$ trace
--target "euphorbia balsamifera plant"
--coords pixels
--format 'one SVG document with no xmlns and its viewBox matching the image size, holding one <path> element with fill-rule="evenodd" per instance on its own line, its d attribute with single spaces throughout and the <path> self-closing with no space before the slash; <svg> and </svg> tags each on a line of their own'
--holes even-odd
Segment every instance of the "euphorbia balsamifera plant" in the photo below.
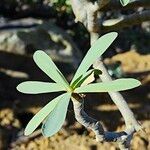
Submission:
<svg viewBox="0 0 150 150">
<path fill-rule="evenodd" d="M 35 62 L 41 70 L 47 74 L 55 83 L 48 82 L 32 81 L 27 81 L 22 83 L 17 86 L 17 90 L 23 93 L 32 94 L 37 94 L 64 91 L 64 93 L 57 97 L 52 100 L 35 115 L 30 121 L 25 129 L 24 135 L 30 135 L 43 121 L 42 129 L 43 136 L 49 137 L 53 135 L 59 131 L 63 124 L 65 120 L 68 106 L 70 99 L 72 100 L 74 105 L 83 98 L 83 94 L 87 93 L 102 92 L 108 92 L 121 91 L 134 88 L 142 84 L 138 80 L 130 78 L 118 79 L 109 82 L 91 83 L 94 80 L 88 79 L 94 74 L 101 74 L 101 71 L 97 69 L 92 69 L 88 70 L 93 63 L 100 57 L 117 37 L 117 32 L 113 32 L 106 34 L 99 38 L 92 46 L 89 50 L 79 66 L 70 84 L 68 82 L 60 71 L 49 56 L 43 51 L 39 50 L 34 53 L 33 58 Z M 76 119 L 84 125 L 91 128 L 95 133 L 98 131 L 97 138 L 100 136 L 100 125 L 95 119 L 89 118 L 87 114 L 81 109 L 79 110 L 83 112 L 76 112 L 83 105 L 74 106 L 75 115 Z M 112 136 L 117 136 L 117 134 L 113 134 L 110 136 L 109 132 L 104 135 L 107 139 L 111 141 Z M 80 114 L 83 116 L 79 118 Z M 119 133 L 122 134 L 124 133 Z"/>
</svg>

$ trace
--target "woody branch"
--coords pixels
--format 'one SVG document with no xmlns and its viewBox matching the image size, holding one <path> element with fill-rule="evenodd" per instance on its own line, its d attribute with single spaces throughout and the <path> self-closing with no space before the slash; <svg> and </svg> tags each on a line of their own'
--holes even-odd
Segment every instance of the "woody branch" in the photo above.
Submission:
<svg viewBox="0 0 150 150">
<path fill-rule="evenodd" d="M 130 142 L 135 131 L 137 131 L 141 129 L 141 127 L 134 117 L 133 113 L 129 107 L 128 106 L 125 100 L 119 92 L 111 92 L 109 94 L 111 98 L 117 106 L 121 113 L 125 121 L 126 127 L 125 131 L 119 132 L 120 133 L 115 132 L 111 132 L 105 131 L 104 130 L 101 124 L 95 119 L 90 117 L 85 113 L 84 108 L 84 103 L 83 99 L 79 96 L 74 95 L 72 98 L 73 104 L 74 106 L 75 116 L 78 122 L 85 126 L 85 127 L 89 128 L 94 131 L 97 140 L 100 141 L 105 141 L 109 142 L 114 141 L 118 142 L 120 149 L 129 149 L 130 145 Z M 72 0 L 72 6 L 74 13 L 76 17 L 76 21 L 78 21 L 82 22 L 90 33 L 91 37 L 91 44 L 96 40 L 97 40 L 99 36 L 100 28 L 98 22 L 98 12 L 100 7 L 99 6 L 100 3 L 87 1 L 85 0 Z M 103 74 L 100 77 L 102 81 L 110 81 L 112 80 L 100 58 L 100 59 L 95 62 L 93 66 L 94 68 L 102 70 Z M 101 0 L 101 4 L 104 5 L 100 8 L 103 8 L 103 6 L 108 6 L 106 5 L 110 2 L 107 3 L 102 0 Z"/>
</svg>

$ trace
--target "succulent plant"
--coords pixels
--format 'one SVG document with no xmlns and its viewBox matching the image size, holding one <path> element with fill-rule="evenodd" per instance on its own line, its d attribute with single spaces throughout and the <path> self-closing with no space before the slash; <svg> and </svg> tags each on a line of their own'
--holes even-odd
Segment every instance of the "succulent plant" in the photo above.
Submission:
<svg viewBox="0 0 150 150">
<path fill-rule="evenodd" d="M 33 58 L 38 67 L 54 81 L 53 83 L 49 82 L 33 81 L 27 81 L 22 83 L 17 86 L 17 90 L 23 93 L 30 94 L 35 94 L 48 93 L 61 91 L 65 92 L 52 100 L 35 115 L 30 121 L 25 129 L 25 135 L 29 135 L 43 122 L 42 128 L 42 132 L 44 136 L 48 137 L 53 135 L 59 131 L 63 124 L 66 117 L 67 110 L 70 99 L 73 99 L 73 94 L 76 94 L 80 96 L 85 93 L 98 92 L 109 92 L 120 91 L 134 88 L 142 84 L 138 80 L 130 78 L 118 79 L 109 82 L 91 83 L 94 80 L 88 79 L 94 74 L 99 74 L 103 73 L 97 69 L 92 69 L 88 70 L 95 60 L 99 58 L 106 50 L 117 37 L 117 32 L 112 32 L 107 34 L 106 34 L 99 38 L 92 46 L 89 50 L 79 66 L 70 84 L 68 82 L 60 71 L 49 56 L 43 51 L 39 50 L 34 53 Z"/>
</svg>

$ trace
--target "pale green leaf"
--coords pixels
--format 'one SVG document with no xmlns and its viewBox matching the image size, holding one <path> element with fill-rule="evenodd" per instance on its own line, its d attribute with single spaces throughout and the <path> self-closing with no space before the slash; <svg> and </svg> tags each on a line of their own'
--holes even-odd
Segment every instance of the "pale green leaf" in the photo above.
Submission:
<svg viewBox="0 0 150 150">
<path fill-rule="evenodd" d="M 82 61 L 75 74 L 72 80 L 71 84 L 79 77 L 86 72 L 89 68 L 94 62 L 97 59 L 103 54 L 116 38 L 118 34 L 116 32 L 113 32 L 106 34 L 101 37 L 95 42 L 94 43 L 87 53 L 83 60 Z"/>
<path fill-rule="evenodd" d="M 84 93 L 99 92 L 113 92 L 126 90 L 134 88 L 139 86 L 140 85 L 141 85 L 140 81 L 139 81 L 135 79 L 129 78 L 125 78 L 127 79 L 119 79 L 112 81 L 97 83 L 90 84 L 85 86 L 80 87 L 74 90 L 76 91 L 73 92 L 80 93 Z"/>
<path fill-rule="evenodd" d="M 129 0 L 120 0 L 121 4 L 124 6 L 125 6 L 131 1 Z"/>
<path fill-rule="evenodd" d="M 58 103 L 54 110 L 50 113 L 44 122 L 42 128 L 42 132 L 44 136 L 49 137 L 53 135 L 58 132 L 61 128 L 65 120 L 68 106 L 71 95 L 71 93 L 66 93 L 61 99 Z"/>
<path fill-rule="evenodd" d="M 47 93 L 60 91 L 64 91 L 66 90 L 65 87 L 62 86 L 56 83 L 43 82 L 37 81 L 25 81 L 27 82 L 23 82 L 18 85 L 17 88 L 18 91 L 26 94 L 34 94 Z"/>
<path fill-rule="evenodd" d="M 66 87 L 68 90 L 69 86 L 69 83 L 68 83 L 63 75 L 57 67 L 52 60 L 44 51 L 39 50 L 35 52 L 33 56 L 33 58 L 35 62 L 42 71 L 46 73 L 49 77 L 57 83 L 59 83 Z"/>
<path fill-rule="evenodd" d="M 102 71 L 98 69 L 94 69 L 94 71 L 93 69 L 94 75 L 98 76 L 102 74 Z"/>
<path fill-rule="evenodd" d="M 51 101 L 38 112 L 29 122 L 26 127 L 24 133 L 26 135 L 30 135 L 40 124 L 48 115 L 51 111 L 55 108 L 59 101 L 60 100 L 64 97 L 65 94 L 63 94 L 57 97 Z"/>
<path fill-rule="evenodd" d="M 81 78 L 73 85 L 75 86 L 71 85 L 73 88 L 73 89 L 78 87 L 81 86 L 82 83 L 86 80 L 87 80 L 87 78 L 93 74 L 98 74 L 98 75 L 102 73 L 100 70 L 96 69 L 91 69 L 87 71 L 84 75 L 80 76 Z M 89 84 L 91 82 L 89 81 L 88 81 Z M 92 78 L 92 80 L 91 83 L 93 80 Z M 88 79 L 90 80 L 90 78 Z M 76 80 L 75 79 L 75 81 L 76 81 Z"/>
</svg>

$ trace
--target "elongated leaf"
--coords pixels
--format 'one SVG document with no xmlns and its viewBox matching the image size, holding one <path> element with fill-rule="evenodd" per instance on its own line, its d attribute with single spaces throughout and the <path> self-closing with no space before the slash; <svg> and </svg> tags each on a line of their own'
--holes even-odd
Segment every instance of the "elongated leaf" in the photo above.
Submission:
<svg viewBox="0 0 150 150">
<path fill-rule="evenodd" d="M 85 75 L 82 77 L 81 81 L 77 85 L 76 87 L 82 86 L 81 85 L 83 86 L 83 85 L 86 85 L 94 81 L 95 78 L 94 78 L 94 75 L 99 75 L 102 74 L 102 71 L 98 69 L 91 69 L 91 70 L 89 70 L 88 72 L 85 73 Z M 84 84 L 83 83 L 84 83 Z M 83 85 L 82 85 L 83 84 Z"/>
<path fill-rule="evenodd" d="M 49 114 L 47 118 L 44 122 L 42 128 L 42 132 L 44 136 L 49 137 L 53 135 L 59 131 L 63 124 L 65 120 L 68 106 L 71 95 L 71 93 L 66 93 L 61 99 L 53 111 Z"/>
<path fill-rule="evenodd" d="M 87 82 L 85 83 L 86 85 L 90 83 L 90 81 L 89 80 L 93 79 L 92 80 L 91 82 L 94 81 L 94 75 L 98 75 L 102 74 L 102 71 L 98 69 L 92 69 L 88 70 L 84 75 L 82 75 L 74 81 L 71 85 L 71 86 L 73 89 L 78 87 L 81 86 L 82 83 L 89 78 Z M 90 78 L 88 77 L 90 76 L 92 75 L 92 78 Z"/>
<path fill-rule="evenodd" d="M 44 107 L 30 120 L 25 129 L 24 134 L 26 135 L 30 135 L 40 124 L 48 115 L 56 106 L 60 100 L 64 97 L 65 94 L 63 94 L 59 96 L 54 99 L 50 102 Z"/>
<path fill-rule="evenodd" d="M 69 83 L 68 83 L 63 75 L 57 67 L 52 60 L 44 51 L 39 50 L 35 52 L 33 56 L 33 58 L 35 62 L 42 71 L 46 73 L 49 77 L 57 83 L 59 83 L 63 85 L 64 86 L 66 87 L 64 88 L 69 88 Z"/>
<path fill-rule="evenodd" d="M 79 76 L 71 85 L 71 87 L 75 87 L 75 86 L 81 79 L 83 75 Z"/>
<path fill-rule="evenodd" d="M 131 1 L 129 0 L 120 0 L 121 4 L 124 6 L 125 6 Z"/>
<path fill-rule="evenodd" d="M 60 85 L 56 83 L 43 82 L 37 81 L 25 81 L 27 82 L 23 82 L 17 86 L 17 90 L 23 93 L 34 94 L 47 93 L 51 92 L 64 91 L 66 90 L 65 87 L 63 87 Z"/>
<path fill-rule="evenodd" d="M 106 34 L 98 39 L 92 46 L 89 50 L 86 55 L 82 61 L 73 78 L 71 84 L 80 76 L 85 73 L 88 69 L 94 62 L 97 59 L 101 56 L 112 43 L 116 38 L 118 34 L 116 32 L 112 32 L 107 34 Z"/>
<path fill-rule="evenodd" d="M 70 85 L 74 88 L 76 88 L 80 86 L 86 79 L 86 77 L 87 79 L 89 75 L 90 76 L 94 70 L 95 69 L 90 69 L 90 70 L 86 72 L 86 73 L 75 80 L 77 82 L 73 82 L 74 84 Z"/>
<path fill-rule="evenodd" d="M 127 79 L 118 79 L 113 81 L 107 82 L 95 83 L 80 87 L 76 89 L 75 90 L 76 93 L 84 93 L 99 92 L 110 92 L 121 91 L 131 89 L 136 87 L 140 85 L 141 84 L 140 81 L 139 81 L 135 79 L 129 78 L 125 78 Z"/>
<path fill-rule="evenodd" d="M 103 21 L 102 25 L 105 26 L 112 26 L 117 24 L 123 20 L 124 20 L 124 17 L 119 17 L 121 18 L 114 19 L 110 19 Z"/>
<path fill-rule="evenodd" d="M 77 81 L 76 84 L 74 84 L 73 88 L 77 88 L 78 87 L 81 86 L 82 83 L 83 83 L 87 78 L 93 74 L 93 77 L 94 77 L 94 74 L 98 74 L 98 75 L 101 74 L 102 72 L 99 70 L 98 69 L 91 69 L 85 73 L 85 74 L 81 76 L 80 80 Z M 93 81 L 93 78 L 91 82 Z M 88 83 L 90 83 L 90 81 Z M 90 80 L 90 77 L 89 80 Z M 76 81 L 76 80 L 75 80 Z M 87 82 L 86 83 L 87 83 Z"/>
<path fill-rule="evenodd" d="M 79 86 L 84 86 L 89 84 L 95 80 L 94 73 L 93 71 L 84 81 L 85 82 L 81 82 L 83 83 Z"/>
<path fill-rule="evenodd" d="M 89 70 L 86 74 L 85 72 L 85 74 L 81 79 L 75 86 L 76 87 L 82 86 L 80 85 L 93 73 L 94 69 Z"/>
</svg>

